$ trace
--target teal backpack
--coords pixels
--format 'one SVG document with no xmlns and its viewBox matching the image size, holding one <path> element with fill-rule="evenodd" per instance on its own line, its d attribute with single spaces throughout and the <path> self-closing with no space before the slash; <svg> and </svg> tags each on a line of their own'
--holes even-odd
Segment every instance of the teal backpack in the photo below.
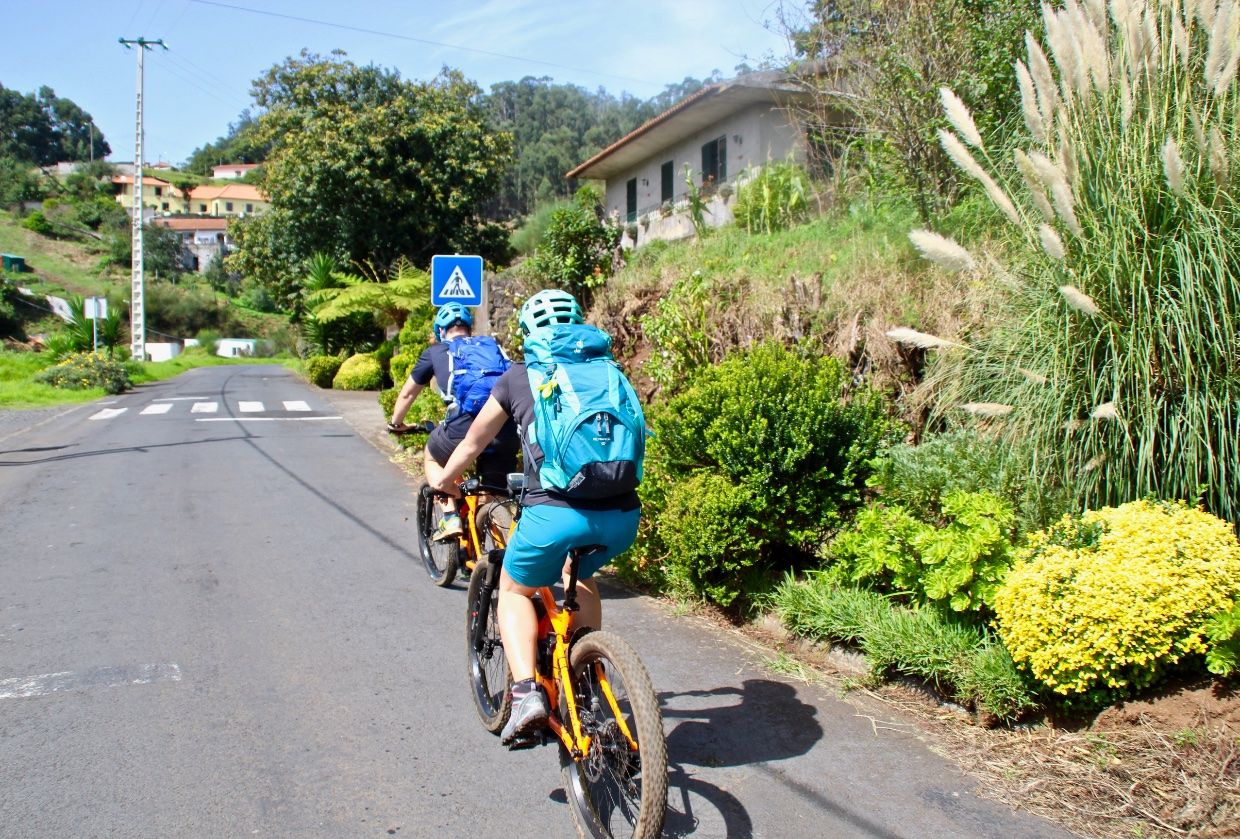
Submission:
<svg viewBox="0 0 1240 839">
<path fill-rule="evenodd" d="M 542 486 L 549 491 L 573 499 L 603 499 L 634 491 L 642 479 L 646 432 L 643 410 L 634 390 L 611 354 L 612 339 L 605 332 L 585 324 L 561 324 L 534 330 L 525 337 L 524 352 L 534 405 L 533 441 L 543 450 L 544 460 L 539 475 Z"/>
</svg>

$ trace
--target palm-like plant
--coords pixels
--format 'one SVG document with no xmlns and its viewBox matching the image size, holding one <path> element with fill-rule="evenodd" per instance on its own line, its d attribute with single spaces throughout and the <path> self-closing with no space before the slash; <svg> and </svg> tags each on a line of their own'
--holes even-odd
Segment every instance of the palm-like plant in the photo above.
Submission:
<svg viewBox="0 0 1240 839">
<path fill-rule="evenodd" d="M 1043 6 L 1049 53 L 1027 36 L 1027 60 L 1016 66 L 1029 142 L 1010 162 L 991 158 L 964 104 L 945 88 L 941 99 L 954 132 L 942 131 L 939 139 L 954 162 L 985 191 L 1008 221 L 1018 256 L 1005 268 L 992 259 L 976 259 L 956 243 L 925 231 L 914 231 L 914 243 L 925 256 L 951 269 L 969 272 L 1000 299 L 999 306 L 966 344 L 942 348 L 930 376 L 943 416 L 973 418 L 1029 452 L 1031 477 L 1068 488 L 1083 507 L 1119 503 L 1147 495 L 1203 499 L 1211 510 L 1233 521 L 1240 520 L 1240 270 L 1240 9 L 1233 0 L 1113 0 L 1068 0 L 1061 10 Z"/>
</svg>

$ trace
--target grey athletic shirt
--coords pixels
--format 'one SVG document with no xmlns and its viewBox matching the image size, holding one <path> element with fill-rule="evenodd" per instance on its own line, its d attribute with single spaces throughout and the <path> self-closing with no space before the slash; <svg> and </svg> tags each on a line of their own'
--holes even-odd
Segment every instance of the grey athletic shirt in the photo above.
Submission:
<svg viewBox="0 0 1240 839">
<path fill-rule="evenodd" d="M 613 498 L 601 499 L 568 499 L 543 489 L 539 479 L 539 471 L 544 458 L 541 448 L 531 441 L 531 427 L 534 422 L 534 410 L 533 397 L 525 365 L 521 363 L 514 363 L 500 378 L 493 388 L 491 395 L 511 418 L 515 419 L 524 454 L 526 490 L 523 500 L 524 505 L 544 504 L 586 510 L 615 510 L 628 511 L 638 508 L 640 504 L 636 492 L 630 492 Z"/>
</svg>

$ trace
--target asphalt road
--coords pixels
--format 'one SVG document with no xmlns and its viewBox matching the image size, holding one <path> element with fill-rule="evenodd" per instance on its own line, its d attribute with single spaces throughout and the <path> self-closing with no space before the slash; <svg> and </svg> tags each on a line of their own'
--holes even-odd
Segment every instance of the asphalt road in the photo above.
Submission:
<svg viewBox="0 0 1240 839">
<path fill-rule="evenodd" d="M 477 724 L 466 687 L 463 641 L 464 587 L 441 590 L 430 585 L 412 553 L 410 481 L 382 450 L 382 417 L 373 394 L 336 394 L 309 387 L 280 367 L 204 368 L 121 396 L 73 409 L 0 415 L 0 837 L 567 837 L 573 835 L 552 746 L 510 754 Z M 606 604 L 607 623 L 635 643 L 661 695 L 672 766 L 667 837 L 1068 837 L 1052 824 L 978 797 L 977 784 L 900 726 L 875 728 L 864 709 L 833 696 L 829 688 L 785 680 L 764 666 L 768 654 L 713 626 L 674 614 L 658 602 L 613 588 Z"/>
</svg>

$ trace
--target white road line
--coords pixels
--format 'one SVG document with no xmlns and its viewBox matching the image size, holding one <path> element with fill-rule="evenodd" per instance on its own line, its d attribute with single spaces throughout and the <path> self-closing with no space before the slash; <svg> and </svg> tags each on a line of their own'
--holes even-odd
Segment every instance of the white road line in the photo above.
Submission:
<svg viewBox="0 0 1240 839">
<path fill-rule="evenodd" d="M 162 397 L 153 399 L 152 401 L 159 402 L 166 401 L 170 402 L 179 401 L 194 401 L 210 398 L 205 396 L 189 396 L 187 397 Z"/>
<path fill-rule="evenodd" d="M 241 401 L 237 404 L 241 412 L 261 412 L 265 409 L 263 403 L 258 401 Z"/>
<path fill-rule="evenodd" d="M 283 404 L 285 409 L 289 411 L 306 412 L 311 410 L 310 406 L 304 401 L 284 401 Z"/>
<path fill-rule="evenodd" d="M 218 402 L 195 402 L 191 409 L 191 413 L 216 413 L 218 409 Z"/>
<path fill-rule="evenodd" d="M 143 415 L 152 414 L 165 414 L 174 406 L 169 402 L 163 402 L 161 403 L 152 403 L 139 412 Z"/>
<path fill-rule="evenodd" d="M 45 696 L 54 692 L 135 684 L 151 684 L 163 681 L 180 681 L 182 677 L 180 666 L 174 663 L 151 664 L 110 667 L 99 667 L 77 672 L 69 671 L 25 677 L 0 679 L 0 699 L 23 698 Z"/>
<path fill-rule="evenodd" d="M 341 420 L 342 416 L 315 416 L 313 417 L 223 417 L 201 418 L 196 419 L 197 422 L 300 422 L 310 421 Z"/>
<path fill-rule="evenodd" d="M 128 408 L 105 408 L 107 409 L 102 409 L 89 417 L 87 418 L 90 420 L 103 420 L 112 418 L 126 412 Z"/>
</svg>

